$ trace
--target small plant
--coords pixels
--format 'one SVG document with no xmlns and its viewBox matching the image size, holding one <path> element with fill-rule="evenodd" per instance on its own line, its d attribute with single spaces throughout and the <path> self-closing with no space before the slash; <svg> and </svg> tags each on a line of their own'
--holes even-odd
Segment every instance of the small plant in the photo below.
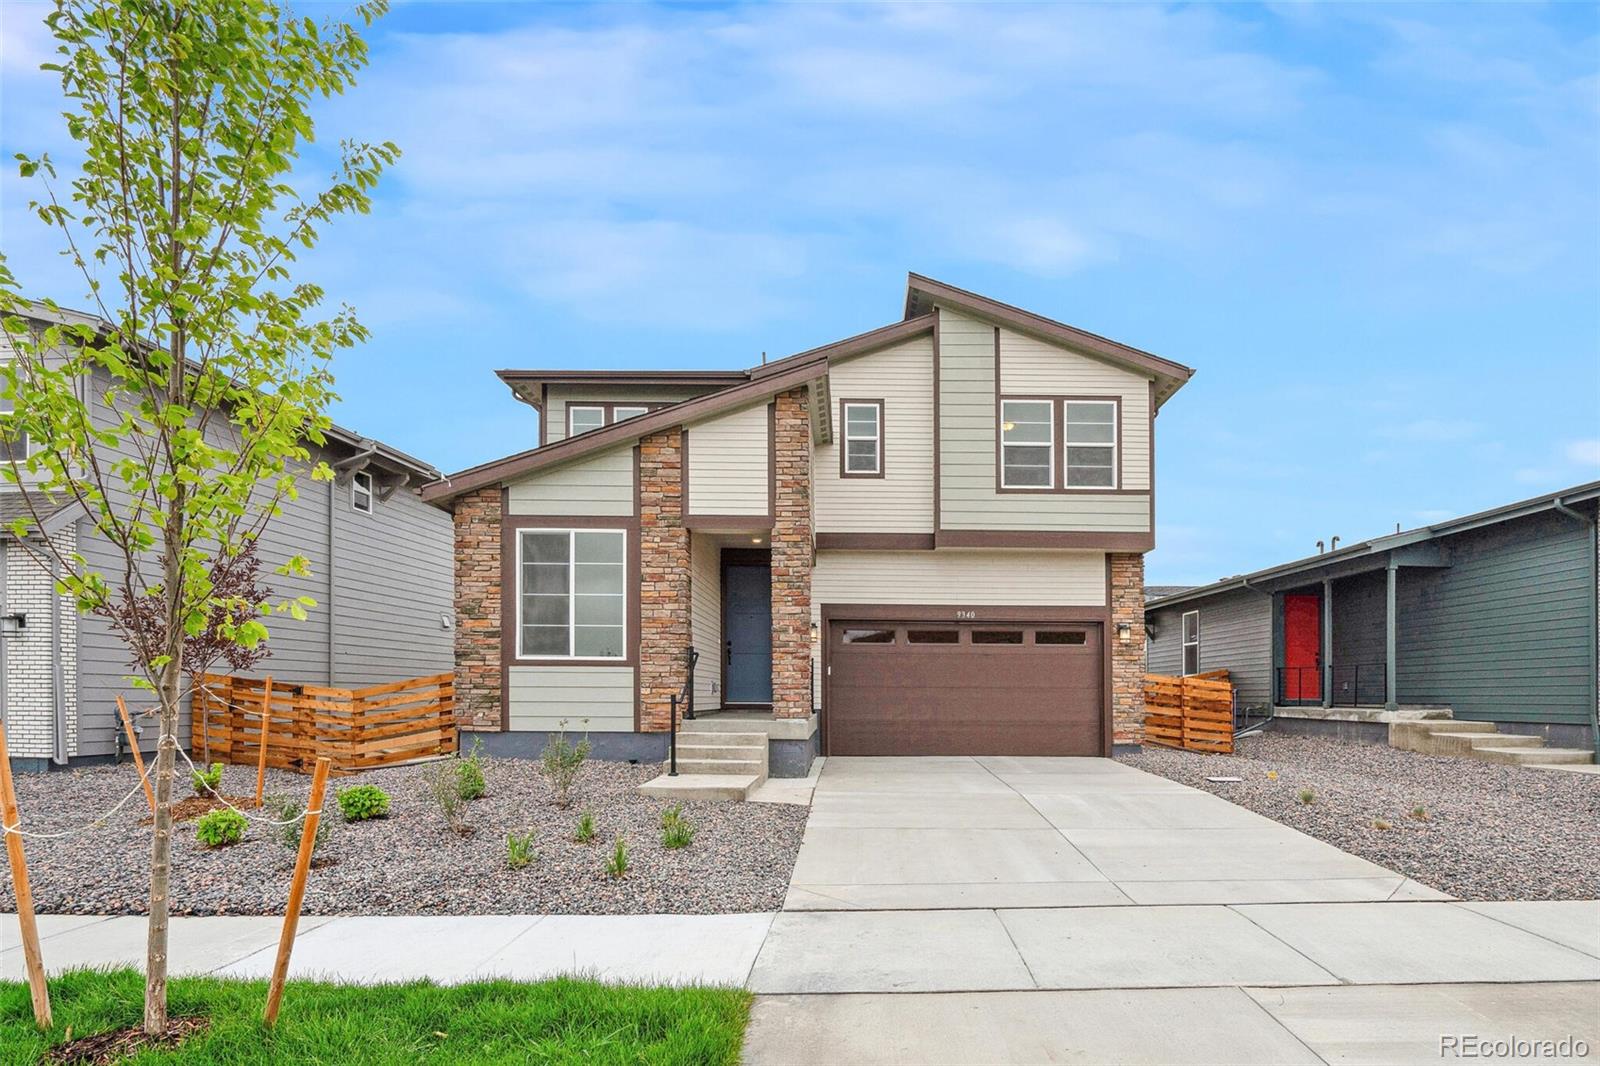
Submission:
<svg viewBox="0 0 1600 1066">
<path fill-rule="evenodd" d="M 466 757 L 458 760 L 455 768 L 458 792 L 463 801 L 472 801 L 480 798 L 486 794 L 486 786 L 481 759 L 481 741 L 474 737 L 473 745 Z"/>
<path fill-rule="evenodd" d="M 1275 781 L 1280 776 L 1276 770 L 1267 770 L 1266 775 L 1267 779 Z"/>
<path fill-rule="evenodd" d="M 535 832 L 531 829 L 521 835 L 515 832 L 507 834 L 507 864 L 512 869 L 521 869 L 529 865 L 538 856 L 533 848 Z"/>
<path fill-rule="evenodd" d="M 684 820 L 683 805 L 679 803 L 664 809 L 660 817 L 660 828 L 667 829 L 674 823 Z"/>
<path fill-rule="evenodd" d="M 1414 819 L 1420 821 L 1426 821 L 1431 817 L 1425 807 L 1421 805 L 1416 805 L 1409 815 Z"/>
<path fill-rule="evenodd" d="M 245 817 L 238 812 L 229 808 L 222 808 L 208 812 L 200 817 L 196 824 L 196 838 L 206 848 L 216 848 L 236 844 L 242 839 L 247 825 Z"/>
<path fill-rule="evenodd" d="M 693 841 L 696 830 L 693 824 L 687 819 L 679 818 L 664 826 L 661 840 L 663 847 L 674 850 L 686 847 Z"/>
<path fill-rule="evenodd" d="M 448 828 L 455 833 L 462 836 L 470 835 L 473 830 L 466 817 L 465 803 L 460 794 L 457 773 L 450 762 L 441 762 L 433 765 L 426 774 L 425 783 L 428 791 L 438 806 Z"/>
<path fill-rule="evenodd" d="M 302 816 L 305 808 L 298 800 L 286 796 L 270 795 L 265 798 L 264 806 L 275 822 L 285 823 L 276 827 L 276 837 L 286 849 L 297 852 L 304 832 L 305 822 Z M 312 851 L 313 861 L 327 839 L 331 830 L 331 820 L 324 817 L 319 820 Z"/>
<path fill-rule="evenodd" d="M 606 873 L 614 879 L 619 879 L 625 875 L 629 867 L 629 861 L 627 849 L 624 838 L 619 835 L 616 840 L 611 854 L 606 863 Z"/>
<path fill-rule="evenodd" d="M 541 769 L 553 788 L 555 805 L 562 808 L 569 807 L 571 802 L 570 792 L 591 750 L 591 744 L 587 737 L 574 746 L 566 737 L 566 720 L 562 719 L 556 732 L 548 741 L 541 755 Z"/>
<path fill-rule="evenodd" d="M 1315 795 L 1312 789 L 1308 788 L 1302 788 L 1297 795 L 1299 802 L 1303 805 L 1312 805 L 1315 801 Z"/>
<path fill-rule="evenodd" d="M 573 839 L 579 843 L 589 843 L 596 837 L 596 831 L 594 817 L 591 811 L 585 810 L 580 815 L 574 830 Z"/>
<path fill-rule="evenodd" d="M 370 784 L 357 786 L 337 792 L 337 802 L 346 823 L 387 817 L 389 812 L 390 798 L 381 788 Z"/>
<path fill-rule="evenodd" d="M 204 796 L 210 793 L 215 794 L 221 783 L 223 772 L 223 765 L 219 762 L 212 762 L 207 770 L 196 770 L 191 773 L 191 783 L 194 793 L 198 796 Z"/>
<path fill-rule="evenodd" d="M 1379 818 L 1372 821 L 1372 828 L 1382 831 L 1394 828 L 1389 821 Z"/>
</svg>

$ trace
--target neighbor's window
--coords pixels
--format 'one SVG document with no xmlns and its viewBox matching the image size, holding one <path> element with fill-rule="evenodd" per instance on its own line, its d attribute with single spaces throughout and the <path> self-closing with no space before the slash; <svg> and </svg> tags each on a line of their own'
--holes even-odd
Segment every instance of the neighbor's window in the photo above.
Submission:
<svg viewBox="0 0 1600 1066">
<path fill-rule="evenodd" d="M 846 476 L 873 476 L 882 474 L 882 403 L 878 401 L 870 402 L 847 402 L 843 403 L 844 439 L 844 467 L 842 473 Z"/>
<path fill-rule="evenodd" d="M 602 406 L 573 405 L 567 408 L 569 437 L 601 428 L 606 422 L 606 409 Z"/>
<path fill-rule="evenodd" d="M 1116 473 L 1117 405 L 1110 401 L 1066 401 L 1064 407 L 1065 485 L 1070 488 L 1101 487 L 1116 488 Z"/>
<path fill-rule="evenodd" d="M 1199 672 L 1200 650 L 1200 629 L 1199 610 L 1183 613 L 1181 623 L 1182 647 L 1182 672 L 1185 677 Z"/>
<path fill-rule="evenodd" d="M 1054 402 L 1049 400 L 1003 400 L 1001 406 L 1002 488 L 1047 489 L 1053 487 L 1054 445 Z"/>
<path fill-rule="evenodd" d="M 351 484 L 351 501 L 353 509 L 360 512 L 369 513 L 373 512 L 373 482 L 371 473 L 362 471 L 353 474 Z"/>
<path fill-rule="evenodd" d="M 12 401 L 0 398 L 0 461 L 7 462 L 15 461 L 19 463 L 25 460 L 30 452 L 30 442 L 26 433 L 15 427 L 10 416 L 14 410 Z"/>
<path fill-rule="evenodd" d="M 624 530 L 522 530 L 518 539 L 518 658 L 625 659 L 626 535 Z"/>
</svg>

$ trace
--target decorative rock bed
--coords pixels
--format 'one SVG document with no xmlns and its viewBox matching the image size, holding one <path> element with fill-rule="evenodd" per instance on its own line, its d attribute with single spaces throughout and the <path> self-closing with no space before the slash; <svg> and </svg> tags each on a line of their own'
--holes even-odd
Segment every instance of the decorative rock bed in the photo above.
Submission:
<svg viewBox="0 0 1600 1066">
<path fill-rule="evenodd" d="M 583 766 L 569 809 L 556 808 L 536 762 L 485 758 L 486 796 L 467 805 L 473 835 L 452 833 L 426 787 L 427 765 L 389 768 L 331 781 L 323 818 L 332 828 L 313 868 L 304 908 L 306 914 L 659 913 L 724 913 L 777 910 L 783 901 L 809 810 L 804 806 L 746 803 L 686 803 L 683 812 L 698 830 L 690 847 L 671 851 L 660 846 L 662 801 L 636 793 L 636 785 L 657 775 L 659 768 L 593 761 Z M 42 913 L 138 914 L 146 911 L 150 834 L 147 807 L 141 794 L 99 828 L 60 840 L 29 839 L 26 843 L 36 908 Z M 282 914 L 294 858 L 273 827 L 253 822 L 241 844 L 209 851 L 198 845 L 191 820 L 175 827 L 172 912 L 179 914 Z M 115 804 L 138 782 L 131 765 L 16 776 L 23 829 L 44 834 L 85 823 Z M 345 825 L 332 792 L 358 783 L 378 785 L 392 796 L 388 818 Z M 507 868 L 506 834 L 534 830 L 537 860 L 519 871 Z M 287 794 L 305 803 L 310 777 L 272 770 L 266 791 Z M 220 788 L 225 794 L 254 793 L 254 769 L 230 765 Z M 624 835 L 631 863 L 625 877 L 612 880 L 604 870 L 617 834 Z M 598 836 L 584 845 L 570 839 L 580 814 L 585 808 L 593 812 Z M 15 910 L 8 879 L 0 879 L 0 909 Z M 187 773 L 179 781 L 188 794 Z"/>
<path fill-rule="evenodd" d="M 1234 756 L 1213 755 L 1151 747 L 1121 759 L 1130 765 L 1212 793 L 1435 888 L 1466 900 L 1534 900 L 1591 899 L 1600 896 L 1600 778 L 1411 753 L 1382 746 L 1270 733 L 1238 742 Z M 1297 794 L 1309 787 L 1314 802 L 1303 804 Z M 1214 776 L 1237 776 L 1237 783 L 1207 781 Z M 1412 816 L 1419 805 L 1427 818 Z"/>
</svg>

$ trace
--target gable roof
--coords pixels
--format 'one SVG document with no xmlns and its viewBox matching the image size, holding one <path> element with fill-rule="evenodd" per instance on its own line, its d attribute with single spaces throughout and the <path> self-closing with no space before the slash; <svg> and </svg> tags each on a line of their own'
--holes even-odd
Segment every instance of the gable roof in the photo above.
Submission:
<svg viewBox="0 0 1600 1066">
<path fill-rule="evenodd" d="M 1478 528 L 1509 521 L 1576 503 L 1600 499 L 1600 481 L 1593 481 L 1562 490 L 1419 528 L 1385 535 L 1249 573 L 1221 579 L 1210 584 L 1192 587 L 1146 601 L 1146 610 L 1174 605 L 1249 586 L 1254 583 L 1313 571 L 1330 564 L 1378 554 Z"/>
<path fill-rule="evenodd" d="M 584 384 L 680 386 L 719 389 L 749 381 L 748 371 L 667 370 L 501 369 L 495 372 L 517 397 L 544 414 L 541 390 L 550 385 L 580 385 Z"/>
<path fill-rule="evenodd" d="M 1187 366 L 1078 328 L 913 272 L 908 274 L 905 314 L 907 318 L 927 313 L 940 303 L 968 311 L 1014 329 L 1072 349 L 1154 379 L 1156 383 L 1156 403 L 1159 407 L 1190 379 L 1195 371 Z"/>
</svg>

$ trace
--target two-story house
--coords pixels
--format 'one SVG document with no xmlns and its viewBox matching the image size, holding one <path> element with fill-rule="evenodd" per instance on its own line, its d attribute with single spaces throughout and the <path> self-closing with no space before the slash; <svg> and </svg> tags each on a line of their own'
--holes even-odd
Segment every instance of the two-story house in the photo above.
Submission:
<svg viewBox="0 0 1600 1066">
<path fill-rule="evenodd" d="M 262 582 L 278 599 L 310 595 L 318 604 L 300 623 L 283 616 L 269 620 L 269 656 L 249 673 L 305 684 L 355 688 L 448 671 L 453 660 L 450 518 L 420 500 L 419 487 L 439 476 L 432 466 L 372 439 L 334 425 L 310 459 L 326 461 L 336 474 L 333 481 L 312 482 L 309 465 L 301 465 L 297 497 L 284 500 L 258 542 Z M 47 499 L 28 487 L 0 479 L 0 703 L 13 762 L 22 770 L 95 763 L 127 755 L 115 701 L 120 694 L 135 708 L 149 704 L 150 696 L 130 685 L 129 651 L 103 616 L 79 614 L 70 598 L 56 594 L 46 553 L 19 542 L 11 522 L 27 519 L 23 540 L 51 538 L 65 556 L 79 551 L 95 570 L 114 577 L 122 561 L 78 504 L 64 498 Z M 37 308 L 28 318 L 36 330 L 53 322 L 100 327 L 95 316 Z M 96 418 L 114 420 L 116 412 L 93 399 L 103 395 L 109 379 L 81 381 Z M 30 442 L 0 432 L 0 462 L 26 455 Z M 310 560 L 310 573 L 300 578 L 278 575 L 275 568 L 296 553 Z M 144 729 L 140 748 L 154 748 L 154 727 Z M 14 357 L 0 333 L 0 359 Z M 0 399 L 0 427 L 7 413 Z"/>
<path fill-rule="evenodd" d="M 488 751 L 534 755 L 553 729 L 587 730 L 599 756 L 656 761 L 666 756 L 671 696 L 687 684 L 687 649 L 699 652 L 692 683 L 698 719 L 720 712 L 766 728 L 774 776 L 804 775 L 815 755 L 1025 754 L 1098 756 L 1141 741 L 1144 658 L 1143 555 L 1153 544 L 1155 414 L 1193 373 L 1185 366 L 946 284 L 912 274 L 900 322 L 740 372 L 502 371 L 500 377 L 540 414 L 539 447 L 453 474 L 423 488 L 423 498 L 453 511 L 456 531 L 457 694 L 464 727 L 481 731 Z"/>
</svg>

